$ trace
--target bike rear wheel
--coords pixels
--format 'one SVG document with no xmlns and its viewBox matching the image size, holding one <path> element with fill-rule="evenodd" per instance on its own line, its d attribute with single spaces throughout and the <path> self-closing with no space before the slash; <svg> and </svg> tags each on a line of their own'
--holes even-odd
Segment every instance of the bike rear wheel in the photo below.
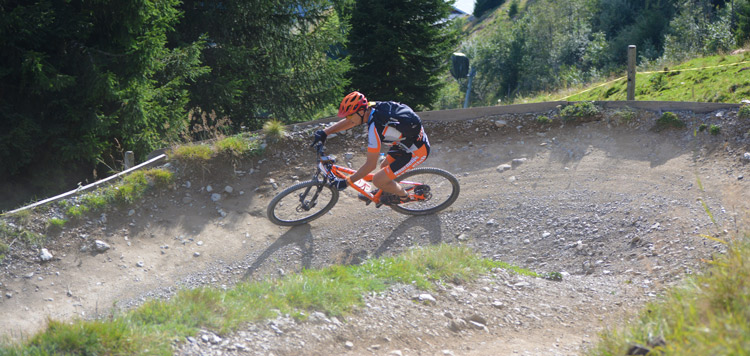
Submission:
<svg viewBox="0 0 750 356">
<path fill-rule="evenodd" d="M 284 190 L 275 196 L 268 205 L 267 214 L 269 220 L 278 225 L 285 226 L 292 226 L 304 224 L 318 218 L 332 209 L 338 200 L 339 196 L 339 191 L 324 183 L 315 181 L 305 181 L 292 186 Z"/>
<path fill-rule="evenodd" d="M 429 199 L 422 201 L 413 201 L 396 205 L 388 205 L 394 210 L 400 213 L 410 215 L 426 215 L 438 212 L 448 207 L 455 202 L 458 197 L 460 190 L 458 179 L 450 173 L 444 170 L 436 168 L 416 168 L 396 178 L 396 180 L 402 187 L 408 191 L 415 189 L 419 184 L 429 186 Z"/>
</svg>

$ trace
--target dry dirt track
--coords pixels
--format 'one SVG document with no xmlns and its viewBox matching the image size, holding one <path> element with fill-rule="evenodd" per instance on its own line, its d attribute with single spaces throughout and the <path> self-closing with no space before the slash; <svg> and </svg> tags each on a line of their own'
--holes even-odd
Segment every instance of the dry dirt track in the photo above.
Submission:
<svg viewBox="0 0 750 356">
<path fill-rule="evenodd" d="M 462 194 L 453 207 L 432 217 L 405 217 L 389 210 L 362 206 L 348 190 L 331 213 L 312 223 L 291 229 L 274 226 L 264 218 L 265 206 L 275 192 L 269 178 L 282 188 L 310 175 L 312 154 L 305 150 L 300 131 L 284 150 L 273 146 L 264 161 L 224 162 L 180 178 L 176 189 L 149 197 L 132 211 L 115 212 L 66 232 L 49 247 L 56 259 L 45 264 L 19 258 L 3 265 L 0 333 L 16 338 L 42 327 L 47 317 L 62 319 L 108 313 L 112 309 L 136 304 L 145 298 L 167 296 L 180 286 L 229 285 L 242 278 L 262 278 L 337 263 L 356 263 L 366 258 L 393 255 L 414 246 L 439 243 L 463 243 L 486 257 L 500 259 L 540 272 L 559 271 L 565 275 L 564 281 L 528 280 L 499 271 L 470 286 L 443 285 L 433 292 L 434 304 L 415 303 L 410 299 L 423 292 L 396 286 L 384 296 L 368 296 L 367 306 L 339 324 L 329 319 L 300 325 L 281 317 L 273 323 L 248 327 L 235 334 L 185 343 L 178 354 L 375 354 L 434 355 L 575 354 L 595 340 L 597 329 L 620 322 L 621 317 L 659 294 L 662 289 L 700 267 L 701 261 L 721 248 L 699 234 L 728 236 L 747 229 L 750 195 L 748 164 L 741 157 L 750 147 L 746 133 L 750 126 L 734 119 L 735 112 L 724 110 L 720 114 L 683 114 L 690 126 L 683 130 L 651 131 L 656 113 L 640 112 L 635 120 L 624 124 L 610 111 L 600 121 L 571 125 L 536 125 L 533 115 L 508 115 L 454 123 L 426 123 L 434 149 L 426 164 L 454 172 L 461 182 Z M 330 138 L 328 151 L 343 158 L 345 151 L 354 153 L 352 163 L 356 168 L 363 160 L 361 132 Z M 701 123 L 722 123 L 722 135 L 693 134 L 693 129 Z M 111 249 L 98 255 L 85 248 L 98 239 L 110 243 Z M 477 314 L 486 328 L 456 327 Z M 220 201 L 211 201 L 208 185 L 223 195 Z M 511 170 L 497 170 L 500 164 L 512 164 Z"/>
</svg>

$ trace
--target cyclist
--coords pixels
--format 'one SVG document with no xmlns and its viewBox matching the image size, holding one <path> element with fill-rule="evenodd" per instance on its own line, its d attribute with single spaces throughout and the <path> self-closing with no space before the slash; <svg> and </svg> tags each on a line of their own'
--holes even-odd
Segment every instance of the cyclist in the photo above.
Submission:
<svg viewBox="0 0 750 356">
<path fill-rule="evenodd" d="M 390 194 L 381 196 L 381 202 L 385 204 L 398 204 L 407 202 L 413 199 L 394 179 L 398 176 L 424 162 L 430 153 L 430 144 L 422 126 L 421 119 L 409 106 L 394 101 L 370 102 L 361 92 L 354 91 L 344 97 L 339 108 L 338 117 L 344 118 L 331 126 L 315 132 L 313 145 L 319 143 L 324 143 L 328 135 L 349 129 L 362 124 L 366 123 L 368 128 L 368 140 L 366 162 L 353 174 L 345 179 L 336 178 L 330 184 L 341 191 L 376 169 L 381 149 L 385 146 L 389 147 L 387 155 L 380 168 L 373 176 L 373 184 L 378 188 Z"/>
</svg>

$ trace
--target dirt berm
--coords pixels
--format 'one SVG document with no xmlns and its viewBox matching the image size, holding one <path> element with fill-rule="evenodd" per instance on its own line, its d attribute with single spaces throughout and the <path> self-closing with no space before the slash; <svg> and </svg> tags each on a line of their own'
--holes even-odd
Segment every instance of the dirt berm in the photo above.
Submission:
<svg viewBox="0 0 750 356">
<path fill-rule="evenodd" d="M 408 285 L 391 287 L 387 293 L 366 296 L 364 307 L 339 320 L 315 312 L 304 324 L 283 315 L 270 321 L 245 326 L 235 333 L 217 335 L 211 329 L 174 345 L 177 355 L 574 355 L 594 342 L 603 327 L 621 325 L 631 313 L 689 274 L 702 269 L 702 260 L 722 251 L 722 245 L 700 235 L 727 237 L 746 232 L 750 206 L 749 119 L 737 119 L 738 105 L 712 106 L 708 104 L 642 103 L 643 109 L 626 109 L 624 104 L 600 104 L 601 114 L 583 122 L 563 122 L 556 102 L 540 107 L 518 106 L 422 114 L 433 150 L 425 165 L 453 171 L 461 183 L 461 195 L 451 208 L 432 216 L 408 217 L 387 209 L 364 205 L 348 189 L 331 212 L 309 224 L 293 228 L 276 227 L 265 218 L 265 207 L 274 194 L 298 180 L 306 180 L 314 171 L 314 156 L 308 147 L 311 132 L 323 123 L 297 125 L 289 137 L 268 147 L 263 158 L 236 162 L 217 160 L 197 170 L 173 162 L 166 165 L 176 173 L 177 181 L 174 190 L 154 192 L 131 208 L 106 213 L 66 229 L 46 246 L 54 258 L 42 264 L 36 252 L 13 252 L 0 267 L 0 333 L 16 340 L 43 328 L 47 319 L 88 318 L 137 305 L 148 298 L 167 298 L 178 289 L 204 285 L 229 286 L 241 279 L 263 279 L 328 265 L 359 263 L 364 259 L 397 254 L 416 246 L 442 243 L 467 245 L 485 257 L 506 261 L 539 272 L 561 272 L 563 281 L 521 277 L 498 270 L 467 286 L 444 281 L 433 291 L 419 291 Z M 355 168 L 363 163 L 364 132 L 359 128 L 328 139 L 328 152 L 338 156 L 342 164 L 348 151 Z M 665 110 L 673 110 L 687 126 L 657 130 L 655 122 Z M 55 214 L 53 210 L 43 217 L 33 213 L 26 223 L 32 226 Z M 110 249 L 99 253 L 91 246 L 96 239 L 108 243 Z M 721 127 L 717 135 L 700 128 Z M 542 123 L 538 116 L 547 116 L 552 123 Z"/>
</svg>

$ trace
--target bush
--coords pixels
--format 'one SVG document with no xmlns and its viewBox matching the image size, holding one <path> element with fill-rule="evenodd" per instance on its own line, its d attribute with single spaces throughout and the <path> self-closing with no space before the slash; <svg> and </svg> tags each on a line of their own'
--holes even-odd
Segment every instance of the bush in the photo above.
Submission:
<svg viewBox="0 0 750 356">
<path fill-rule="evenodd" d="M 173 173 L 163 169 L 156 168 L 152 169 L 136 171 L 124 177 L 119 185 L 103 188 L 76 198 L 75 203 L 62 201 L 59 206 L 64 210 L 67 217 L 74 220 L 79 219 L 88 214 L 104 211 L 113 204 L 127 205 L 133 203 L 139 199 L 150 189 L 163 189 L 168 187 L 174 182 Z M 63 219 L 62 224 L 66 223 Z"/>
<path fill-rule="evenodd" d="M 225 154 L 229 156 L 238 158 L 243 156 L 256 155 L 260 154 L 262 151 L 259 140 L 251 138 L 247 138 L 240 134 L 223 139 L 217 142 L 215 146 L 218 153 Z"/>
<path fill-rule="evenodd" d="M 742 119 L 750 119 L 750 105 L 746 104 L 741 106 L 738 112 L 738 117 Z"/>
<path fill-rule="evenodd" d="M 544 115 L 541 115 L 536 118 L 537 123 L 544 125 L 545 124 L 549 124 L 551 121 L 552 120 L 548 117 Z"/>
<path fill-rule="evenodd" d="M 612 117 L 617 125 L 622 123 L 626 124 L 632 122 L 636 117 L 637 112 L 633 109 L 628 107 L 615 112 Z"/>
<path fill-rule="evenodd" d="M 266 121 L 263 126 L 263 132 L 265 135 L 267 140 L 274 142 L 278 141 L 286 135 L 286 129 L 283 123 L 276 119 L 271 119 L 273 120 Z"/>
<path fill-rule="evenodd" d="M 579 102 L 572 105 L 565 106 L 561 111 L 560 114 L 562 118 L 565 122 L 586 121 L 588 120 L 595 119 L 600 113 L 599 108 L 592 102 Z"/>
<path fill-rule="evenodd" d="M 709 129 L 710 134 L 714 135 L 718 135 L 720 132 L 720 126 L 716 125 L 711 125 Z"/>
<path fill-rule="evenodd" d="M 681 128 L 686 126 L 685 122 L 680 119 L 677 115 L 671 112 L 664 112 L 660 118 L 656 120 L 657 129 L 662 129 L 670 127 Z"/>
<path fill-rule="evenodd" d="M 169 151 L 170 158 L 191 162 L 200 162 L 207 161 L 213 156 L 213 152 L 210 146 L 203 144 L 190 144 L 176 147 Z"/>
<path fill-rule="evenodd" d="M 63 228 L 66 223 L 65 219 L 56 218 L 52 218 L 47 221 L 47 229 L 48 233 L 53 233 L 53 234 L 61 232 Z"/>
</svg>

